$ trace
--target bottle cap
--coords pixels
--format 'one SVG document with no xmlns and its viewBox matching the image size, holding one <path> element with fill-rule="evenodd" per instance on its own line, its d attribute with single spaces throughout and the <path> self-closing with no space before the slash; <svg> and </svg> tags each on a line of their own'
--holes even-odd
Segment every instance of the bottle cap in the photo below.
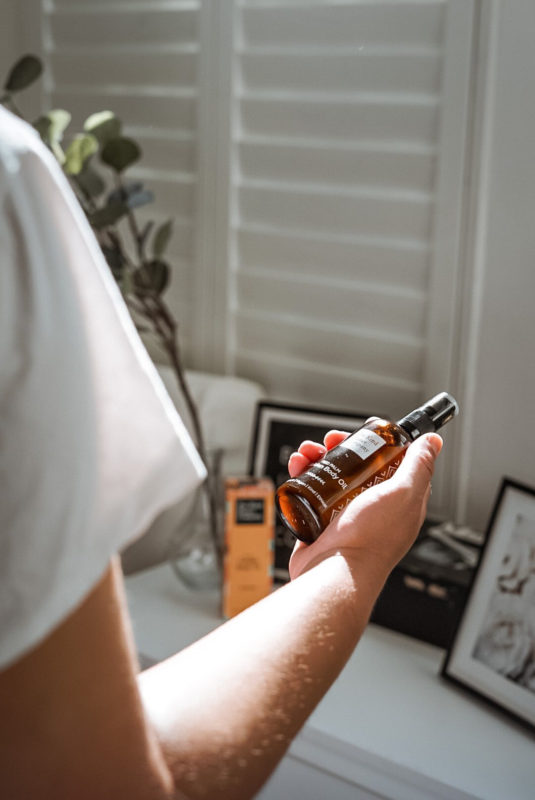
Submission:
<svg viewBox="0 0 535 800">
<path fill-rule="evenodd" d="M 424 433 L 437 431 L 459 413 L 459 405 L 453 396 L 446 392 L 440 392 L 420 407 L 401 419 L 398 424 L 405 429 L 413 440 Z"/>
</svg>

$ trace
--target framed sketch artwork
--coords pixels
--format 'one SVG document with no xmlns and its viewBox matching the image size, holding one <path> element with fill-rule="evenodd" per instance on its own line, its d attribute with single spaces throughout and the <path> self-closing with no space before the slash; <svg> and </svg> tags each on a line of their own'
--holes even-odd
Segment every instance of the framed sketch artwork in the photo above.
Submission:
<svg viewBox="0 0 535 800">
<path fill-rule="evenodd" d="M 508 478 L 504 478 L 490 519 L 485 542 L 462 617 L 442 670 L 443 675 L 486 699 L 519 719 L 524 723 L 535 728 L 535 489 L 520 484 Z"/>
<path fill-rule="evenodd" d="M 357 413 L 353 414 L 322 409 L 264 401 L 258 404 L 254 426 L 252 447 L 250 456 L 249 473 L 256 477 L 269 476 L 277 487 L 288 478 L 288 457 L 306 439 L 322 442 L 325 434 L 332 429 L 342 430 L 351 432 L 361 427 L 370 415 Z M 275 536 L 275 558 L 274 577 L 277 584 L 288 580 L 288 561 L 295 542 L 294 538 L 277 517 Z"/>
</svg>

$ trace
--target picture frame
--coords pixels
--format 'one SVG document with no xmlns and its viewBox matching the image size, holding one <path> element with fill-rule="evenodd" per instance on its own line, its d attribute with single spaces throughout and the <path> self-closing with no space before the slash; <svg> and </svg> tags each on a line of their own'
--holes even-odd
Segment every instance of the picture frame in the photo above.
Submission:
<svg viewBox="0 0 535 800">
<path fill-rule="evenodd" d="M 505 712 L 530 728 L 535 730 L 535 489 L 504 476 L 492 510 L 479 560 L 475 570 L 464 609 L 441 670 L 443 677 Z"/>
<path fill-rule="evenodd" d="M 357 430 L 369 418 L 370 414 L 338 411 L 329 409 L 265 401 L 260 401 L 257 405 L 253 427 L 253 434 L 249 460 L 249 474 L 254 477 L 268 477 L 272 479 L 276 488 L 288 478 L 287 466 L 289 457 L 305 439 L 322 442 L 325 433 L 332 429 L 352 431 Z M 286 582 L 289 578 L 288 561 L 295 542 L 294 538 L 277 516 L 276 521 L 274 579 L 277 584 Z"/>
</svg>

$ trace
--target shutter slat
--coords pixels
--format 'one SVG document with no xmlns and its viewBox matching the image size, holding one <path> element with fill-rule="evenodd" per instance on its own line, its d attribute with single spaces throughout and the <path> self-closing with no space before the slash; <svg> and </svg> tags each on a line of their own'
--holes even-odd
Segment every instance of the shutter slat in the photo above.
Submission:
<svg viewBox="0 0 535 800">
<path fill-rule="evenodd" d="M 384 4 L 371 0 L 367 3 L 314 6 L 310 4 L 299 4 L 297 8 L 290 3 L 279 3 L 274 7 L 244 7 L 242 12 L 243 38 L 248 45 L 257 44 L 298 45 L 365 46 L 369 44 L 417 44 L 422 42 L 439 44 L 443 35 L 445 3 L 434 2 L 428 3 L 414 2 L 392 3 Z"/>
<path fill-rule="evenodd" d="M 99 13 L 95 13 L 95 9 L 78 9 L 76 13 L 72 13 L 66 8 L 57 13 L 50 13 L 48 20 L 50 38 L 57 49 L 63 45 L 89 44 L 132 45 L 137 42 L 151 42 L 155 45 L 169 43 L 180 43 L 198 40 L 198 13 L 195 9 L 173 10 L 144 9 L 132 10 L 127 7 L 123 10 L 113 8 L 112 10 L 98 9 Z"/>
<path fill-rule="evenodd" d="M 385 104 L 378 95 L 375 102 L 365 101 L 357 102 L 335 101 L 321 103 L 316 100 L 308 100 L 298 97 L 273 96 L 267 93 L 262 96 L 258 95 L 244 94 L 241 99 L 240 108 L 241 129 L 246 133 L 267 136 L 279 136 L 325 138 L 344 141 L 361 139 L 383 141 L 412 140 L 432 144 L 436 139 L 438 117 L 436 104 L 402 101 Z"/>
<path fill-rule="evenodd" d="M 125 126 L 125 134 L 133 136 L 139 144 L 143 153 L 143 164 L 150 164 L 155 171 L 172 171 L 180 173 L 187 173 L 194 176 L 197 166 L 197 147 L 192 133 L 179 137 L 178 132 L 170 137 L 158 136 L 151 132 L 146 132 L 142 129 L 133 129 L 129 126 Z"/>
<path fill-rule="evenodd" d="M 368 237 L 320 235 L 317 231 L 305 234 L 299 231 L 274 229 L 267 226 L 246 226 L 241 224 L 237 230 L 237 252 L 239 264 L 246 266 L 254 265 L 265 270 L 279 271 L 284 269 L 304 277 L 328 274 L 335 280 L 352 280 L 357 275 L 364 282 L 374 281 L 388 285 L 398 285 L 416 289 L 424 285 L 428 267 L 429 251 L 426 244 Z"/>
<path fill-rule="evenodd" d="M 378 364 L 392 377 L 418 382 L 421 377 L 421 362 L 424 349 L 424 341 L 400 336 L 378 336 L 367 328 L 353 329 L 340 325 L 320 323 L 317 317 L 306 321 L 290 316 L 284 317 L 277 313 L 262 314 L 241 309 L 236 313 L 236 322 L 239 340 L 247 343 L 248 348 L 258 353 L 279 353 L 283 355 L 290 349 L 294 358 L 308 360 L 312 352 L 319 369 L 334 367 L 371 373 L 376 370 Z"/>
<path fill-rule="evenodd" d="M 253 139 L 244 138 L 239 144 L 238 156 L 241 173 L 255 180 L 259 179 L 302 182 L 336 184 L 343 186 L 362 185 L 386 187 L 393 186 L 404 189 L 424 191 L 432 188 L 436 158 L 432 149 L 426 148 L 411 152 L 407 150 L 370 145 L 366 148 L 320 145 L 308 142 L 293 142 L 287 140 Z"/>
<path fill-rule="evenodd" d="M 81 126 L 86 118 L 93 112 L 106 109 L 111 110 L 130 125 L 148 127 L 157 123 L 158 127 L 170 130 L 195 130 L 195 118 L 196 100 L 195 95 L 176 97 L 172 100 L 167 96 L 142 96 L 135 92 L 87 92 L 83 94 L 59 88 L 50 93 L 51 106 L 68 109 L 73 114 L 73 126 Z"/>
<path fill-rule="evenodd" d="M 241 184 L 239 195 L 239 219 L 246 223 L 260 222 L 283 229 L 315 230 L 349 234 L 361 233 L 376 236 L 389 236 L 421 240 L 425 241 L 428 235 L 430 223 L 430 204 L 425 199 L 412 196 L 408 193 L 397 197 L 390 197 L 386 192 L 381 196 L 375 196 L 370 192 L 363 192 L 355 195 L 332 192 L 315 193 L 313 189 L 276 188 L 266 185 Z"/>
<path fill-rule="evenodd" d="M 365 415 L 380 414 L 394 418 L 399 417 L 421 402 L 421 391 L 418 384 L 391 378 L 386 375 L 364 373 L 330 368 L 319 371 L 315 362 L 288 358 L 280 354 L 266 356 L 265 354 L 239 351 L 236 358 L 237 372 L 259 382 L 270 396 L 280 401 L 311 404 L 333 408 L 353 409 Z"/>
<path fill-rule="evenodd" d="M 360 91 L 433 93 L 439 81 L 441 62 L 440 53 L 378 53 L 368 54 L 364 49 L 349 54 L 333 52 L 306 53 L 266 52 L 245 51 L 241 56 L 243 86 L 249 91 L 263 91 L 283 86 L 292 91 L 309 91 L 312 85 L 316 91 L 333 92 L 356 92 Z"/>
<path fill-rule="evenodd" d="M 101 50 L 97 57 L 93 49 L 85 51 L 78 49 L 72 53 L 65 48 L 49 54 L 52 79 L 55 85 L 76 84 L 82 87 L 95 88 L 98 84 L 104 88 L 111 82 L 134 87 L 158 85 L 172 90 L 177 88 L 195 84 L 197 77 L 197 66 L 198 54 L 194 52 L 157 52 L 153 50 L 142 52 L 119 52 L 115 49 Z"/>
<path fill-rule="evenodd" d="M 157 12 L 162 10 L 191 11 L 199 8 L 201 0 L 45 0 L 50 11 L 71 14 L 90 13 L 102 15 L 121 12 L 144 11 Z"/>
<path fill-rule="evenodd" d="M 344 284 L 337 286 L 327 278 L 320 281 L 305 280 L 283 274 L 276 276 L 255 271 L 236 275 L 236 288 L 237 308 L 252 309 L 262 312 L 268 312 L 275 308 L 281 314 L 294 314 L 300 317 L 328 321 L 332 319 L 339 325 L 365 327 L 370 330 L 420 338 L 425 333 L 425 297 L 416 292 L 411 294 L 402 290 L 391 289 L 382 292 L 378 286 Z"/>
</svg>

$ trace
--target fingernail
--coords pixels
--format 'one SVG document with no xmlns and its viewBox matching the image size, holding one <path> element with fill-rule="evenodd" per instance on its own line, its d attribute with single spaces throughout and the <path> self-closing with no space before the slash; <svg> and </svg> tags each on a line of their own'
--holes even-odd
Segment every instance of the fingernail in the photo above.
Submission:
<svg viewBox="0 0 535 800">
<path fill-rule="evenodd" d="M 434 459 L 438 456 L 441 451 L 443 444 L 443 440 L 439 435 L 435 433 L 431 433 L 426 436 L 429 445 L 433 453 Z"/>
</svg>

